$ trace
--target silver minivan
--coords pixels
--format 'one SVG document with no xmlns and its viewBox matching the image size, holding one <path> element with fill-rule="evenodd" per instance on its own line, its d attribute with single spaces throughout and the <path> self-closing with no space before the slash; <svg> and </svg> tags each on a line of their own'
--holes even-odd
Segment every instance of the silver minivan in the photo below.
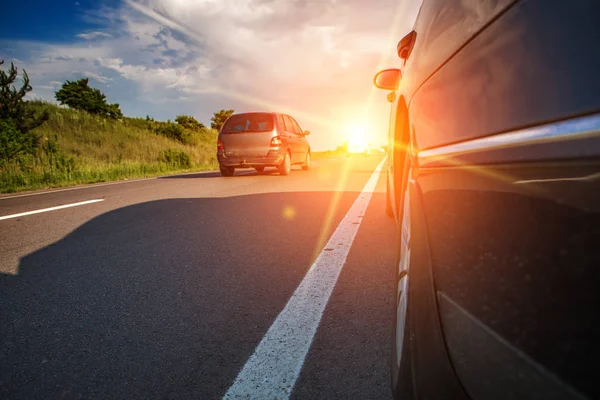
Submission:
<svg viewBox="0 0 600 400">
<path fill-rule="evenodd" d="M 301 165 L 303 170 L 309 170 L 311 161 L 311 153 L 310 146 L 306 138 L 310 131 L 303 131 L 295 119 L 288 115 L 274 112 L 252 112 L 235 114 L 228 118 L 219 132 L 217 144 L 217 156 L 221 174 L 227 177 L 233 176 L 235 168 L 253 168 L 260 172 L 264 171 L 265 167 L 277 167 L 280 175 L 288 175 L 293 164 Z"/>
</svg>

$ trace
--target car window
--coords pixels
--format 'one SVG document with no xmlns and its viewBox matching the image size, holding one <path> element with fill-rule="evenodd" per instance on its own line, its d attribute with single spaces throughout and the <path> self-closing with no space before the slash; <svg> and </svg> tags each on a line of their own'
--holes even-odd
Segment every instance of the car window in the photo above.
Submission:
<svg viewBox="0 0 600 400">
<path fill-rule="evenodd" d="M 292 121 L 290 117 L 286 115 L 283 116 L 285 126 L 285 130 L 290 133 L 295 133 L 294 130 L 294 126 Z"/>
<path fill-rule="evenodd" d="M 272 114 L 266 113 L 249 113 L 247 114 L 242 114 L 232 115 L 225 123 L 221 132 L 225 133 L 252 132 L 264 132 L 273 130 L 274 126 L 274 119 Z"/>
<path fill-rule="evenodd" d="M 285 129 L 285 126 L 283 117 L 280 113 L 277 117 L 278 119 L 279 126 L 281 129 Z"/>
<path fill-rule="evenodd" d="M 294 132 L 298 135 L 302 135 L 303 132 L 301 128 L 296 120 L 290 117 L 290 118 L 292 121 L 294 128 Z"/>
</svg>

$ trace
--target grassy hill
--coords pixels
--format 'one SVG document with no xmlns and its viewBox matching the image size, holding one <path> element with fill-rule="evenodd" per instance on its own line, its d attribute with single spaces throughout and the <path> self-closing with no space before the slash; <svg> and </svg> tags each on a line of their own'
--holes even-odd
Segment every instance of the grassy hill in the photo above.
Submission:
<svg viewBox="0 0 600 400">
<path fill-rule="evenodd" d="M 11 192 L 30 189 L 36 189 L 158 175 L 179 172 L 213 169 L 217 168 L 216 149 L 217 130 L 205 128 L 195 130 L 185 129 L 175 123 L 150 121 L 145 119 L 124 117 L 118 120 L 93 115 L 83 111 L 59 107 L 50 103 L 31 100 L 30 105 L 40 111 L 48 110 L 50 119 L 33 131 L 41 137 L 40 149 L 36 155 L 24 155 L 15 160 L 0 163 L 0 192 Z"/>
</svg>

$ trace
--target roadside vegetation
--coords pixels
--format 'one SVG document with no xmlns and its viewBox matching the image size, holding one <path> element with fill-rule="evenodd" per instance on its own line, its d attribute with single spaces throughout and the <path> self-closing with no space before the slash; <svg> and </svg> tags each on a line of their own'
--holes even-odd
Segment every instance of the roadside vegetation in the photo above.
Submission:
<svg viewBox="0 0 600 400">
<path fill-rule="evenodd" d="M 64 107 L 39 100 L 25 101 L 24 96 L 32 90 L 25 70 L 21 75 L 23 85 L 19 88 L 14 86 L 19 75 L 17 68 L 12 65 L 7 72 L 0 66 L 0 192 L 9 192 L 159 175 L 180 172 L 213 169 L 217 167 L 215 152 L 217 130 L 232 110 L 222 110 L 216 113 L 209 128 L 191 116 L 179 115 L 174 121 L 160 122 L 148 116 L 144 118 L 123 117 L 118 104 L 108 104 L 104 95 L 97 89 L 90 87 L 87 78 L 73 82 L 67 81 L 56 94 L 56 98 Z"/>
<path fill-rule="evenodd" d="M 346 153 L 339 152 L 338 150 L 329 150 L 327 151 L 311 151 L 311 159 L 314 160 L 326 158 L 333 158 L 341 156 L 346 155 Z"/>
<path fill-rule="evenodd" d="M 348 144 L 349 143 L 345 142 L 342 145 L 338 146 L 335 150 L 331 150 L 316 152 L 311 152 L 311 157 L 313 160 L 323 158 L 330 158 L 342 156 L 346 156 L 348 153 Z"/>
</svg>

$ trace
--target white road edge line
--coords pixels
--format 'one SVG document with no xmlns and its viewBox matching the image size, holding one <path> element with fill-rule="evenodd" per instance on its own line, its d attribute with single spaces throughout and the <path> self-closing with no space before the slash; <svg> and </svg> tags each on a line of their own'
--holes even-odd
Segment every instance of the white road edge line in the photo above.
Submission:
<svg viewBox="0 0 600 400">
<path fill-rule="evenodd" d="M 104 199 L 95 199 L 74 203 L 58 206 L 42 209 L 35 210 L 11 215 L 0 216 L 0 220 L 4 220 L 14 218 L 36 214 L 57 210 L 73 207 L 104 201 Z"/>
<path fill-rule="evenodd" d="M 199 171 L 168 175 L 164 175 L 152 177 L 121 180 L 109 182 L 84 184 L 83 186 L 71 187 L 59 189 L 52 189 L 21 194 L 4 196 L 0 194 L 0 200 L 10 199 L 56 193 L 62 192 L 95 188 L 114 185 L 140 182 L 167 178 L 181 176 L 197 174 L 205 174 L 218 172 L 218 170 L 208 170 L 204 171 Z"/>
<path fill-rule="evenodd" d="M 34 196 L 57 193 L 63 192 L 95 188 L 114 185 L 132 183 L 158 179 L 160 177 L 152 177 L 148 178 L 144 178 L 128 180 L 124 180 L 102 183 L 98 183 L 86 184 L 85 186 L 81 186 L 59 189 L 53 189 L 33 192 L 15 195 L 11 195 L 5 196 L 0 197 L 0 201 L 3 200 L 13 199 L 17 198 Z"/>
<path fill-rule="evenodd" d="M 377 167 L 351 207 L 284 308 L 273 323 L 225 395 L 222 399 L 288 399 L 298 377 L 329 299 L 346 259 L 379 178 L 380 173 L 386 159 L 385 157 Z"/>
</svg>

